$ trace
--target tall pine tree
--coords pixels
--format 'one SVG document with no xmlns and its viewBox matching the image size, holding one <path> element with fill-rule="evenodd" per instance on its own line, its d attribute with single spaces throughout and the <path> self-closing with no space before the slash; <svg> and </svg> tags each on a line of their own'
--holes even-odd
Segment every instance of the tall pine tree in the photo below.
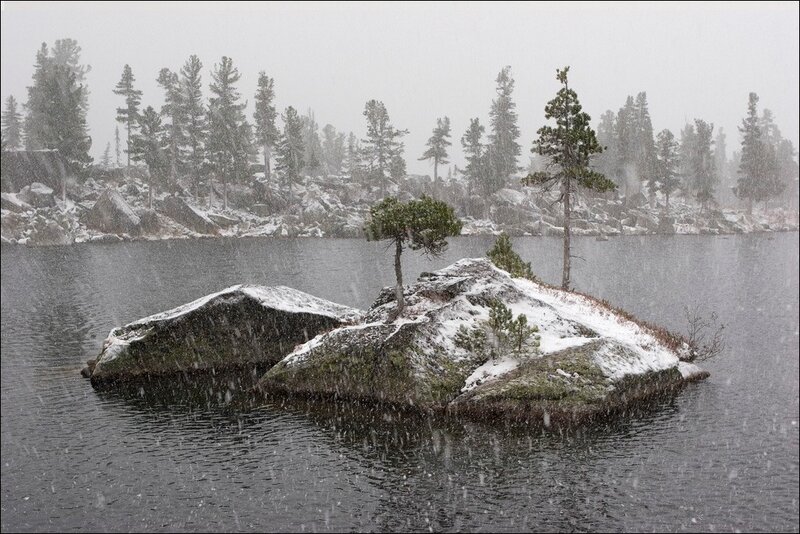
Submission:
<svg viewBox="0 0 800 534">
<path fill-rule="evenodd" d="M 181 101 L 183 118 L 185 127 L 185 138 L 188 166 L 192 176 L 196 196 L 201 183 L 201 170 L 205 155 L 204 148 L 207 135 L 207 116 L 202 94 L 202 63 L 196 55 L 191 55 L 180 70 L 180 82 L 182 93 Z"/>
<path fill-rule="evenodd" d="M 118 95 L 123 96 L 125 100 L 125 107 L 117 108 L 117 121 L 125 125 L 127 132 L 126 142 L 127 166 L 130 166 L 131 135 L 134 133 L 138 123 L 139 108 L 141 101 L 142 91 L 135 89 L 134 86 L 135 78 L 130 67 L 127 63 L 123 69 L 122 75 L 113 92 Z"/>
<path fill-rule="evenodd" d="M 277 113 L 274 103 L 275 94 L 274 89 L 274 80 L 262 70 L 259 74 L 257 91 L 255 97 L 255 109 L 254 113 L 255 131 L 257 142 L 263 149 L 265 180 L 270 181 L 270 160 L 272 150 L 279 138 L 280 134 L 276 126 Z"/>
<path fill-rule="evenodd" d="M 302 118 L 303 128 L 303 134 L 305 171 L 309 175 L 314 176 L 318 176 L 322 168 L 324 156 L 323 155 L 321 142 L 318 131 L 318 127 L 313 110 L 309 108 L 306 115 Z"/>
<path fill-rule="evenodd" d="M 329 174 L 337 175 L 341 174 L 343 164 L 345 157 L 345 135 L 336 131 L 335 127 L 327 123 L 322 132 L 322 149 L 326 171 Z"/>
<path fill-rule="evenodd" d="M 705 210 L 710 202 L 714 200 L 714 194 L 715 186 L 718 181 L 713 153 L 713 125 L 699 119 L 695 119 L 696 142 L 692 154 L 690 166 L 692 183 L 692 190 L 695 191 L 696 197 L 701 206 L 701 212 Z"/>
<path fill-rule="evenodd" d="M 367 102 L 363 114 L 367 120 L 367 137 L 361 141 L 364 143 L 363 152 L 368 164 L 372 178 L 379 182 L 382 197 L 386 197 L 387 187 L 387 173 L 394 169 L 393 175 L 397 175 L 401 170 L 403 146 L 401 139 L 403 135 L 407 134 L 408 130 L 398 130 L 391 124 L 389 115 L 383 102 L 374 99 Z"/>
<path fill-rule="evenodd" d="M 658 134 L 656 145 L 656 166 L 655 164 L 656 177 L 659 189 L 665 196 L 665 211 L 669 213 L 669 205 L 670 195 L 677 189 L 680 184 L 679 169 L 678 144 L 671 130 L 665 129 Z"/>
<path fill-rule="evenodd" d="M 37 148 L 58 150 L 71 172 L 82 177 L 85 169 L 91 164 L 92 160 L 88 153 L 91 146 L 86 119 L 86 111 L 83 106 L 83 86 L 78 84 L 76 74 L 67 67 L 50 62 L 29 92 L 36 96 L 29 104 L 28 110 L 37 120 L 31 123 L 32 129 L 25 133 L 35 140 Z M 65 184 L 62 183 L 62 198 L 65 198 Z"/>
<path fill-rule="evenodd" d="M 437 125 L 433 130 L 433 134 L 426 143 L 427 149 L 419 160 L 433 160 L 434 168 L 434 186 L 437 191 L 439 187 L 438 168 L 439 164 L 445 164 L 449 163 L 448 159 L 447 147 L 453 144 L 449 141 L 450 135 L 450 119 L 446 116 L 437 120 Z"/>
<path fill-rule="evenodd" d="M 626 205 L 629 201 L 631 184 L 635 170 L 637 129 L 635 104 L 632 96 L 628 96 L 625 105 L 618 111 L 615 130 L 616 138 L 616 169 L 614 182 L 624 190 Z"/>
<path fill-rule="evenodd" d="M 224 55 L 212 73 L 212 81 L 210 88 L 212 95 L 209 102 L 209 132 L 207 144 L 208 153 L 216 174 L 223 182 L 223 209 L 228 210 L 227 190 L 230 182 L 237 183 L 248 173 L 250 160 L 254 153 L 252 141 L 252 129 L 245 117 L 244 110 L 247 104 L 240 102 L 240 95 L 235 86 L 241 76 L 229 57 Z"/>
<path fill-rule="evenodd" d="M 164 174 L 169 170 L 169 142 L 159 114 L 152 106 L 148 106 L 137 118 L 138 127 L 131 141 L 129 155 L 134 161 L 146 163 L 148 171 L 148 208 L 153 209 L 154 186 L 158 182 L 164 180 Z"/>
<path fill-rule="evenodd" d="M 764 195 L 764 185 L 766 178 L 766 151 L 759 122 L 757 107 L 759 97 L 752 91 L 749 95 L 747 115 L 739 129 L 742 136 L 742 148 L 738 172 L 739 176 L 737 183 L 737 196 L 746 201 L 747 214 L 751 214 L 753 203 L 762 200 Z"/>
<path fill-rule="evenodd" d="M 654 170 L 655 160 L 655 145 L 653 128 L 648 108 L 646 92 L 641 92 L 637 94 L 634 106 L 636 118 L 636 128 L 635 159 L 636 171 L 639 181 L 647 183 L 650 208 L 655 207 L 655 196 L 657 188 Z"/>
<path fill-rule="evenodd" d="M 485 158 L 485 148 L 482 142 L 482 139 L 485 129 L 480 123 L 479 118 L 472 118 L 468 130 L 462 135 L 461 142 L 464 152 L 466 161 L 466 165 L 463 173 L 467 180 L 468 196 L 478 193 L 486 195 L 491 194 L 489 183 L 485 178 L 486 171 Z"/>
<path fill-rule="evenodd" d="M 183 93 L 178 74 L 171 71 L 167 68 L 162 68 L 157 79 L 157 83 L 164 91 L 164 104 L 161 110 L 161 116 L 164 123 L 164 128 L 169 148 L 167 157 L 169 162 L 170 176 L 173 183 L 177 183 L 178 173 L 183 171 L 185 164 L 183 148 L 186 144 L 185 122 L 183 99 Z"/>
<path fill-rule="evenodd" d="M 540 172 L 529 175 L 523 179 L 523 185 L 540 185 L 546 188 L 560 187 L 560 200 L 563 204 L 564 224 L 562 289 L 570 289 L 571 250 L 570 245 L 571 223 L 571 201 L 579 186 L 598 191 L 606 191 L 614 188 L 615 184 L 604 176 L 590 168 L 591 157 L 602 152 L 594 131 L 590 125 L 591 117 L 583 111 L 576 92 L 568 87 L 568 66 L 561 70 L 557 70 L 557 79 L 563 86 L 545 108 L 545 119 L 555 119 L 556 126 L 544 126 L 540 128 L 532 150 L 542 156 L 547 157 L 555 168 L 556 173 Z"/>
<path fill-rule="evenodd" d="M 290 202 L 293 202 L 293 184 L 299 183 L 301 170 L 305 164 L 303 159 L 305 152 L 303 137 L 303 121 L 294 108 L 289 105 L 283 115 L 284 129 L 279 141 L 276 160 L 278 173 L 281 173 L 284 184 L 288 189 Z"/>
<path fill-rule="evenodd" d="M 521 153 L 521 147 L 517 140 L 521 134 L 517 124 L 516 104 L 511 99 L 514 86 L 514 81 L 511 75 L 511 66 L 506 66 L 501 70 L 496 79 L 498 96 L 492 103 L 490 110 L 490 120 L 491 132 L 489 136 L 489 147 L 491 174 L 487 177 L 490 182 L 487 189 L 493 192 L 503 188 L 508 178 L 518 171 L 518 158 Z"/>
<path fill-rule="evenodd" d="M 13 95 L 9 95 L 5 103 L 5 107 L 2 114 L 2 141 L 4 150 L 19 150 L 22 146 L 22 115 L 18 110 L 17 103 Z"/>
</svg>

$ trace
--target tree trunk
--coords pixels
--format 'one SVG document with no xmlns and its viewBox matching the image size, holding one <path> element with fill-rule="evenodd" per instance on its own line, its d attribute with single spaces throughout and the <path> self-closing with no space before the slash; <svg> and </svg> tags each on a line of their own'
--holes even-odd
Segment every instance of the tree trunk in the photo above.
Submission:
<svg viewBox="0 0 800 534">
<path fill-rule="evenodd" d="M 151 179 L 148 183 L 148 209 L 152 210 L 153 208 L 153 184 L 152 177 Z"/>
<path fill-rule="evenodd" d="M 269 147 L 266 143 L 264 146 L 264 158 L 265 176 L 265 180 L 269 183 L 270 175 L 270 162 L 269 164 L 270 154 Z"/>
<path fill-rule="evenodd" d="M 127 138 L 126 142 L 127 164 L 127 168 L 131 167 L 130 166 L 130 139 L 131 125 L 131 121 L 130 116 L 127 122 Z"/>
<path fill-rule="evenodd" d="M 570 178 L 566 178 L 564 185 L 564 228 L 563 251 L 563 261 L 562 284 L 563 289 L 568 290 L 570 283 L 570 274 L 571 256 L 570 251 L 571 207 L 570 203 L 571 195 Z"/>
<path fill-rule="evenodd" d="M 434 158 L 434 197 L 438 199 L 440 198 L 439 190 L 440 191 L 438 175 L 438 158 Z"/>
<path fill-rule="evenodd" d="M 396 240 L 395 262 L 394 262 L 396 278 L 396 291 L 395 289 L 397 305 L 395 312 L 390 317 L 390 322 L 392 322 L 402 314 L 405 306 L 403 294 L 403 283 L 400 257 L 401 259 L 402 248 L 402 244 L 400 240 Z"/>
<path fill-rule="evenodd" d="M 666 193 L 665 196 L 665 209 L 667 214 L 669 214 L 669 193 Z"/>
<path fill-rule="evenodd" d="M 752 197 L 748 197 L 747 199 L 746 206 L 746 212 L 748 216 L 752 215 L 752 211 L 753 203 Z"/>
<path fill-rule="evenodd" d="M 224 180 L 223 178 L 223 211 L 227 211 L 228 207 L 227 190 L 228 182 L 226 177 Z"/>
</svg>

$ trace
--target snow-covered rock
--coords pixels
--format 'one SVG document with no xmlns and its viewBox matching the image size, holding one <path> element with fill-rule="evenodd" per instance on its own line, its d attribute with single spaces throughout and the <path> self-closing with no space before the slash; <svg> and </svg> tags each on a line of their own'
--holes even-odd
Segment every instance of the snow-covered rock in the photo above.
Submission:
<svg viewBox="0 0 800 534">
<path fill-rule="evenodd" d="M 272 365 L 294 349 L 297 344 L 305 342 L 320 333 L 356 320 L 359 314 L 357 310 L 326 301 L 291 288 L 237 285 L 173 309 L 144 318 L 113 330 L 105 340 L 91 376 L 93 386 L 98 386 L 119 381 L 198 370 L 225 369 L 253 365 Z"/>
<path fill-rule="evenodd" d="M 115 189 L 107 188 L 84 217 L 84 221 L 87 227 L 104 233 L 109 233 L 135 235 L 139 232 L 141 222 L 139 217 Z"/>
<path fill-rule="evenodd" d="M 47 185 L 37 182 L 35 182 L 21 189 L 17 196 L 21 200 L 26 203 L 37 208 L 42 207 L 51 207 L 55 206 L 54 190 Z"/>
<path fill-rule="evenodd" d="M 3 209 L 18 213 L 23 213 L 30 210 L 34 207 L 19 198 L 16 194 L 10 193 L 2 193 L 0 196 L 0 207 Z"/>
<path fill-rule="evenodd" d="M 190 206 L 183 200 L 176 196 L 168 196 L 161 202 L 159 206 L 161 213 L 189 229 L 200 234 L 219 234 L 219 226 L 214 222 L 204 213 Z"/>
<path fill-rule="evenodd" d="M 392 323 L 385 322 L 396 307 L 393 288 L 385 288 L 360 323 L 325 332 L 297 348 L 264 375 L 258 389 L 269 394 L 296 394 L 370 400 L 471 414 L 511 415 L 525 419 L 540 418 L 546 413 L 557 420 L 590 418 L 631 400 L 682 385 L 686 381 L 679 366 L 679 353 L 662 342 L 656 334 L 589 298 L 519 278 L 513 278 L 484 259 L 466 259 L 433 273 L 423 273 L 415 284 L 405 287 L 406 310 L 401 318 Z M 498 343 L 488 324 L 491 303 L 501 300 L 516 316 L 523 315 L 540 329 L 538 343 L 525 343 L 520 351 Z"/>
</svg>

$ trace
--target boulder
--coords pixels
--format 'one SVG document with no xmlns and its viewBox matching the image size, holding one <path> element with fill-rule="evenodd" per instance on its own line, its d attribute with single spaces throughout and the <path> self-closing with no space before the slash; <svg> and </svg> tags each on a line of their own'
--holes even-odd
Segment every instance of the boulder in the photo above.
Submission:
<svg viewBox="0 0 800 534">
<path fill-rule="evenodd" d="M 161 223 L 158 214 L 155 210 L 145 208 L 136 210 L 136 214 L 140 217 L 140 227 L 142 232 L 146 234 L 156 234 L 161 228 Z"/>
<path fill-rule="evenodd" d="M 222 228 L 228 228 L 236 225 L 240 223 L 239 219 L 221 214 L 217 214 L 209 213 L 208 216 L 215 224 Z"/>
<path fill-rule="evenodd" d="M 141 221 L 139 217 L 116 190 L 108 188 L 103 193 L 91 209 L 84 216 L 84 221 L 87 227 L 104 233 L 137 235 L 140 231 Z"/>
<path fill-rule="evenodd" d="M 0 193 L 0 208 L 17 213 L 23 213 L 26 211 L 33 209 L 33 207 L 27 203 L 18 198 L 17 194 L 9 193 Z"/>
<path fill-rule="evenodd" d="M 17 195 L 20 200 L 36 208 L 49 207 L 54 207 L 56 204 L 53 189 L 46 185 L 38 182 L 35 182 L 24 187 Z"/>
<path fill-rule="evenodd" d="M 189 229 L 200 234 L 219 234 L 219 226 L 215 223 L 206 215 L 196 210 L 187 204 L 180 198 L 176 196 L 168 196 L 160 203 L 160 210 L 162 214 L 170 218 Z"/>
<path fill-rule="evenodd" d="M 156 314 L 112 330 L 104 342 L 91 375 L 92 384 L 97 387 L 118 382 L 128 382 L 144 378 L 196 371 L 220 370 L 251 365 L 273 365 L 297 346 L 320 333 L 353 321 L 358 317 L 357 310 L 320 299 L 288 287 L 234 286 L 165 312 Z"/>
<path fill-rule="evenodd" d="M 687 381 L 679 370 L 679 357 L 688 354 L 688 347 L 628 319 L 595 300 L 519 278 L 513 278 L 484 259 L 466 259 L 433 273 L 423 273 L 415 284 L 405 287 L 406 312 L 394 322 L 387 322 L 396 307 L 393 288 L 385 288 L 360 323 L 344 326 L 321 334 L 292 351 L 261 378 L 257 389 L 266 395 L 296 395 L 372 401 L 436 411 L 442 410 L 476 416 L 509 417 L 543 421 L 544 414 L 558 421 L 579 421 L 609 412 L 633 400 L 678 388 Z M 517 316 L 523 315 L 539 328 L 538 339 L 533 335 L 519 346 L 512 346 L 489 326 L 491 304 L 501 301 Z"/>
<path fill-rule="evenodd" d="M 33 229 L 30 235 L 30 244 L 37 246 L 50 246 L 67 245 L 72 243 L 74 239 L 69 230 L 64 227 L 54 220 L 48 220 L 36 217 L 33 222 Z"/>
</svg>

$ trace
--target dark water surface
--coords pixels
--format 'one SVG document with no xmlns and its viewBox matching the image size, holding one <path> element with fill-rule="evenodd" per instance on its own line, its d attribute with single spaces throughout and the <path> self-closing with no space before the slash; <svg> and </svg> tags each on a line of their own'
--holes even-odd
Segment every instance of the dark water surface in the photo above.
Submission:
<svg viewBox="0 0 800 534">
<path fill-rule="evenodd" d="M 267 406 L 236 417 L 218 403 L 192 404 L 179 397 L 154 402 L 134 394 L 97 393 L 77 374 L 84 360 L 95 356 L 111 328 L 238 283 L 287 285 L 351 306 L 367 307 L 381 287 L 393 281 L 391 257 L 382 245 L 359 240 L 265 239 L 180 241 L 42 248 L 2 247 L 2 531 L 153 530 L 427 530 L 798 531 L 798 233 L 728 236 L 618 237 L 606 242 L 577 238 L 573 278 L 576 288 L 603 297 L 649 321 L 685 331 L 682 304 L 698 304 L 718 312 L 726 326 L 728 351 L 706 365 L 713 376 L 644 413 L 606 426 L 559 433 L 410 418 L 366 411 L 350 414 L 335 406 Z M 483 256 L 494 240 L 490 236 L 454 239 L 445 257 L 432 262 L 408 252 L 403 260 L 406 280 L 465 256 Z M 545 281 L 560 280 L 560 240 L 545 238 L 517 238 L 514 245 Z"/>
</svg>

